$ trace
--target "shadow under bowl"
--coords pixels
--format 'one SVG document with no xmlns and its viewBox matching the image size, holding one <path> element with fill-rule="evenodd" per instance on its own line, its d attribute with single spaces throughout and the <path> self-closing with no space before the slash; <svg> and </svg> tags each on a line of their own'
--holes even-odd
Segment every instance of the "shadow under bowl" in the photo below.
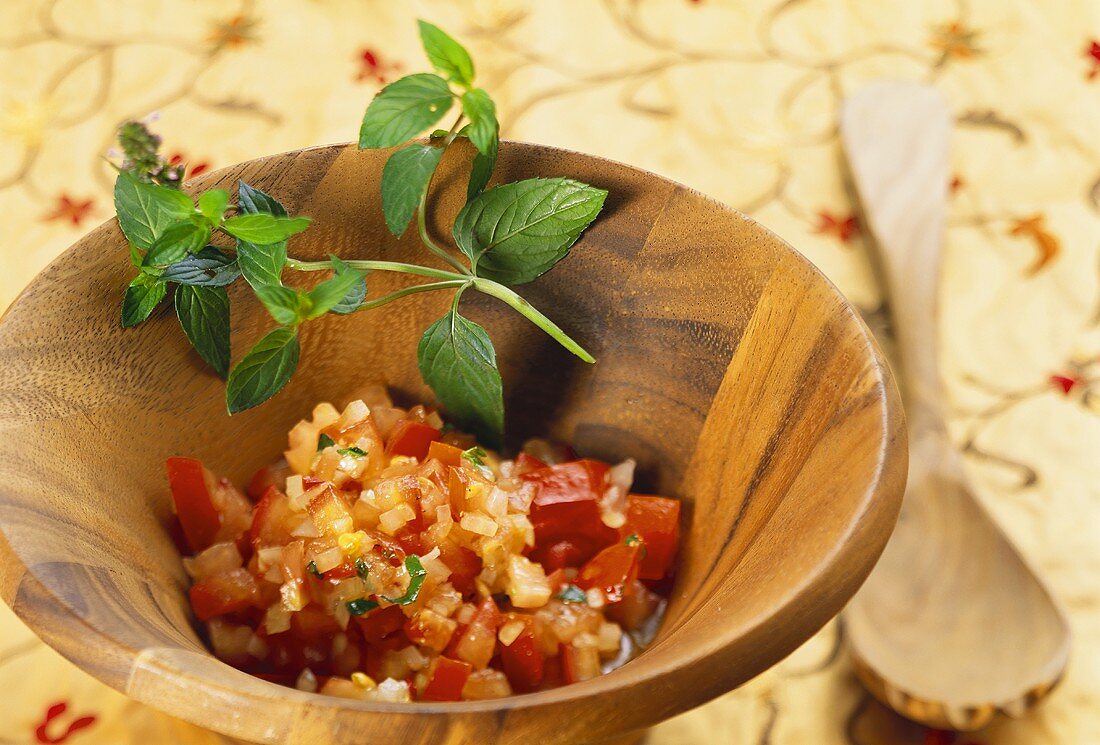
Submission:
<svg viewBox="0 0 1100 745">
<path fill-rule="evenodd" d="M 409 400 L 432 400 L 417 371 L 415 350 L 421 331 L 445 312 L 450 299 L 441 293 L 420 294 L 369 312 L 314 321 L 303 331 L 301 370 L 272 402 L 230 418 L 225 413 L 224 386 L 190 349 L 167 304 L 136 330 L 119 328 L 119 300 L 132 274 L 124 239 L 113 220 L 94 230 L 41 273 L 0 321 L 0 596 L 43 639 L 84 670 L 137 700 L 226 735 L 259 742 L 349 744 L 369 736 L 386 743 L 593 742 L 642 728 L 729 691 L 781 659 L 828 621 L 862 583 L 887 541 L 899 508 L 907 462 L 902 411 L 890 374 L 867 328 L 837 290 L 794 249 L 749 218 L 678 184 L 621 164 L 552 148 L 505 142 L 496 177 L 569 176 L 610 190 L 605 212 L 560 265 L 523 292 L 596 356 L 597 365 L 580 363 L 508 307 L 472 292 L 464 296 L 464 313 L 489 328 L 505 382 L 510 442 L 541 434 L 573 443 L 579 452 L 608 460 L 635 457 L 640 489 L 676 496 L 685 501 L 682 552 L 667 615 L 655 642 L 635 660 L 605 676 L 554 690 L 493 701 L 410 705 L 373 705 L 290 690 L 241 673 L 214 658 L 200 640 L 187 601 L 187 579 L 166 528 L 171 518 L 163 464 L 169 455 L 192 455 L 239 483 L 282 451 L 288 428 L 322 399 L 342 405 L 364 384 L 383 382 Z M 405 260 L 425 256 L 413 229 L 398 241 L 380 219 L 379 180 L 387 153 L 335 144 L 263 158 L 204 175 L 186 189 L 234 188 L 238 177 L 276 196 L 295 214 L 312 215 L 313 226 L 290 243 L 293 256 Z M 455 146 L 445 156 L 430 200 L 434 235 L 443 237 L 463 203 L 470 150 Z M 238 356 L 274 324 L 245 287 L 233 287 L 233 342 Z M 402 277 L 374 272 L 369 279 L 372 296 L 401 287 Z"/>
</svg>

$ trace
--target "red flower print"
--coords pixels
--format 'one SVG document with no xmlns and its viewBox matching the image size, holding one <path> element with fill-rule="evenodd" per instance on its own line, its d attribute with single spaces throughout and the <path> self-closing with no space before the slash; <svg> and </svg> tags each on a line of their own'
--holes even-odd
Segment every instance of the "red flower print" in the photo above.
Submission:
<svg viewBox="0 0 1100 745">
<path fill-rule="evenodd" d="M 818 222 L 814 229 L 814 233 L 832 235 L 845 244 L 860 233 L 859 221 L 853 213 L 845 216 L 835 215 L 827 210 L 822 210 L 817 213 Z"/>
<path fill-rule="evenodd" d="M 51 745 L 65 742 L 76 733 L 93 725 L 98 719 L 93 715 L 86 715 L 72 720 L 67 727 L 63 728 L 61 723 L 53 727 L 53 722 L 68 711 L 68 702 L 60 701 L 48 707 L 42 721 L 35 729 L 36 742 Z"/>
<path fill-rule="evenodd" d="M 213 51 L 219 51 L 227 47 L 237 48 L 257 40 L 256 30 L 259 25 L 257 19 L 244 15 L 237 15 L 224 20 L 213 23 L 207 38 L 211 45 Z"/>
<path fill-rule="evenodd" d="M 186 164 L 185 171 L 185 178 L 192 178 L 210 170 L 211 166 L 208 162 L 202 161 L 192 164 L 184 153 L 176 151 L 168 159 L 168 165 L 173 166 L 178 166 L 182 164 Z"/>
<path fill-rule="evenodd" d="M 1100 41 L 1094 39 L 1090 41 L 1084 53 L 1090 64 L 1090 68 L 1086 74 L 1087 80 L 1093 80 L 1100 76 Z"/>
<path fill-rule="evenodd" d="M 57 197 L 52 211 L 42 217 L 43 221 L 67 220 L 74 226 L 79 226 L 85 218 L 94 212 L 94 200 L 90 199 L 84 200 L 77 200 L 62 192 Z"/>
<path fill-rule="evenodd" d="M 356 78 L 357 83 L 372 80 L 380 84 L 385 84 L 390 74 L 400 71 L 401 67 L 400 63 L 389 63 L 384 61 L 375 50 L 368 48 L 363 48 L 358 56 L 359 68 Z"/>
<path fill-rule="evenodd" d="M 1083 378 L 1076 372 L 1067 374 L 1053 374 L 1049 377 L 1049 381 L 1052 386 L 1063 394 L 1068 396 L 1076 387 L 1084 382 Z"/>
<path fill-rule="evenodd" d="M 1010 236 L 1028 238 L 1035 242 L 1038 253 L 1036 259 L 1026 271 L 1027 276 L 1034 276 L 1058 256 L 1060 252 L 1060 242 L 1058 238 L 1047 230 L 1044 214 L 1036 214 L 1031 216 L 1014 221 L 1008 231 Z"/>
<path fill-rule="evenodd" d="M 929 44 L 941 53 L 939 65 L 946 63 L 949 59 L 967 60 L 982 54 L 983 50 L 976 45 L 979 32 L 965 26 L 960 21 L 939 25 L 934 28 Z"/>
</svg>

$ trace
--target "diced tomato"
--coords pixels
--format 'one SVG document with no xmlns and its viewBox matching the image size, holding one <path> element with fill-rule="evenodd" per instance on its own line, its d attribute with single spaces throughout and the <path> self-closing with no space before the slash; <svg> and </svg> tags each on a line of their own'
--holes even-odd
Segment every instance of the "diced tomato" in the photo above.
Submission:
<svg viewBox="0 0 1100 745">
<path fill-rule="evenodd" d="M 439 439 L 441 433 L 438 429 L 416 421 L 406 420 L 397 425 L 387 444 L 385 453 L 387 457 L 399 456 L 408 456 L 422 460 L 427 456 L 430 445 L 435 440 Z"/>
<path fill-rule="evenodd" d="M 598 652 L 595 647 L 585 647 L 581 648 L 575 647 L 571 644 L 562 644 L 560 654 L 564 676 L 567 683 L 574 683 L 597 677 L 601 672 Z"/>
<path fill-rule="evenodd" d="M 536 549 L 532 557 L 540 561 L 546 560 L 546 568 L 551 570 L 565 566 L 579 566 L 603 547 L 617 542 L 618 533 L 603 523 L 598 502 L 606 488 L 607 465 L 596 461 L 581 460 L 547 467 L 521 476 L 524 481 L 536 484 L 538 488 L 531 507 L 530 518 L 535 531 Z M 551 552 L 550 545 L 567 540 L 571 545 L 558 547 Z"/>
<path fill-rule="evenodd" d="M 427 683 L 419 698 L 428 701 L 456 701 L 461 700 L 462 690 L 473 669 L 471 664 L 441 656 L 433 662 Z"/>
<path fill-rule="evenodd" d="M 511 645 L 501 645 L 501 662 L 510 683 L 516 691 L 527 692 L 537 689 L 543 680 L 544 668 L 544 658 L 529 627 L 525 628 Z"/>
<path fill-rule="evenodd" d="M 640 629 L 644 624 L 657 610 L 661 602 L 661 597 L 654 593 L 640 581 L 635 581 L 632 586 L 625 591 L 624 598 L 621 602 L 607 606 L 605 610 L 607 618 L 618 623 L 627 631 L 634 631 Z"/>
<path fill-rule="evenodd" d="M 337 580 L 346 579 L 357 575 L 358 571 L 356 566 L 351 561 L 344 561 L 343 563 L 323 573 L 324 580 Z"/>
<path fill-rule="evenodd" d="M 288 528 L 287 521 L 293 514 L 286 496 L 276 486 L 271 486 L 267 490 L 255 508 L 249 533 L 253 547 L 285 545 L 292 539 Z"/>
<path fill-rule="evenodd" d="M 342 630 L 334 618 L 317 605 L 311 604 L 296 612 L 291 614 L 291 625 L 295 634 L 310 639 L 317 639 L 328 638 Z"/>
<path fill-rule="evenodd" d="M 679 542 L 679 526 L 680 504 L 679 500 L 655 496 L 633 494 L 628 497 L 626 524 L 619 530 L 622 540 L 633 533 L 642 539 L 644 550 L 640 563 L 639 578 L 647 580 L 658 580 L 669 575 Z"/>
<path fill-rule="evenodd" d="M 307 509 L 317 529 L 324 535 L 334 535 L 352 531 L 354 525 L 348 505 L 342 497 L 330 486 L 308 502 Z"/>
<path fill-rule="evenodd" d="M 199 619 L 205 621 L 215 617 L 244 610 L 252 606 L 258 598 L 258 588 L 254 578 L 247 570 L 242 568 L 197 582 L 191 587 L 189 595 L 193 610 Z"/>
<path fill-rule="evenodd" d="M 521 452 L 515 459 L 516 475 L 522 476 L 537 470 L 544 469 L 548 467 L 546 463 L 539 459 L 525 452 Z"/>
<path fill-rule="evenodd" d="M 433 440 L 430 444 L 427 453 L 427 459 L 436 458 L 445 466 L 454 467 L 460 467 L 462 462 L 462 456 L 463 450 L 457 447 L 441 442 L 437 440 Z"/>
<path fill-rule="evenodd" d="M 221 524 L 221 517 L 214 503 L 212 496 L 216 486 L 216 478 L 199 460 L 183 457 L 170 457 L 166 463 L 168 477 L 176 512 L 188 543 L 194 554 L 215 543 Z"/>
<path fill-rule="evenodd" d="M 534 500 L 534 504 L 540 506 L 562 503 L 598 500 L 606 488 L 606 475 L 609 468 L 607 464 L 594 460 L 584 459 L 546 467 L 529 473 L 523 476 L 523 480 L 537 484 L 539 488 Z"/>
<path fill-rule="evenodd" d="M 483 669 L 488 665 L 494 654 L 496 643 L 496 633 L 500 620 L 500 615 L 495 603 L 491 597 L 485 599 L 478 607 L 474 617 L 453 646 L 454 656 L 472 664 L 475 669 Z"/>
<path fill-rule="evenodd" d="M 599 546 L 587 539 L 571 540 L 566 539 L 557 541 L 544 546 L 537 545 L 529 558 L 543 565 L 545 570 L 558 571 L 567 567 L 579 567 L 599 550 Z"/>
<path fill-rule="evenodd" d="M 362 616 L 356 618 L 365 640 L 371 643 L 378 643 L 403 628 L 406 620 L 400 606 L 393 605 L 373 610 Z"/>
<path fill-rule="evenodd" d="M 449 579 L 455 589 L 464 594 L 473 592 L 475 579 L 482 569 L 482 560 L 475 552 L 465 547 L 455 546 L 449 543 L 441 547 L 440 560 L 452 571 Z"/>
<path fill-rule="evenodd" d="M 457 628 L 457 622 L 425 608 L 407 621 L 404 628 L 406 636 L 412 643 L 424 646 L 436 652 L 441 652 L 445 650 Z"/>
<path fill-rule="evenodd" d="M 600 588 L 609 603 L 616 603 L 622 600 L 631 588 L 638 575 L 640 554 L 642 547 L 640 543 L 631 544 L 618 543 L 601 551 L 582 568 L 575 582 L 581 589 Z"/>
<path fill-rule="evenodd" d="M 256 471 L 249 483 L 246 492 L 253 501 L 259 501 L 271 486 L 282 489 L 286 482 L 286 478 L 293 473 L 285 461 L 281 460 L 275 463 L 264 466 Z"/>
</svg>

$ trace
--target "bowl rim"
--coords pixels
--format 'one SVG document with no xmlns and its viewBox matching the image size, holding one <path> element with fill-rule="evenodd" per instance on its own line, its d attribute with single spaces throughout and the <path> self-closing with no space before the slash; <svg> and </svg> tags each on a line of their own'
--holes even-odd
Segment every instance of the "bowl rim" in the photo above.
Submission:
<svg viewBox="0 0 1100 745">
<path fill-rule="evenodd" d="M 209 697 L 242 697 L 261 705 L 273 698 L 298 698 L 317 708 L 397 715 L 446 716 L 507 712 L 551 708 L 623 689 L 635 689 L 718 653 L 799 613 L 799 600 L 822 593 L 839 579 L 841 566 L 858 533 L 866 530 L 871 512 L 888 524 L 870 553 L 873 557 L 853 586 L 814 623 L 814 634 L 838 613 L 842 605 L 866 579 L 886 544 L 900 510 L 908 457 L 905 419 L 896 387 L 879 345 L 857 311 L 833 282 L 795 247 L 754 218 L 698 190 L 644 168 L 571 149 L 523 141 L 501 139 L 501 148 L 524 148 L 586 159 L 599 165 L 625 169 L 648 179 L 654 179 L 703 200 L 744 222 L 773 241 L 818 277 L 841 303 L 838 310 L 859 326 L 868 364 L 872 367 L 876 405 L 880 411 L 882 436 L 877 447 L 876 465 L 858 501 L 859 508 L 826 556 L 807 571 L 767 608 L 737 627 L 724 627 L 708 641 L 700 639 L 688 652 L 642 676 L 625 677 L 620 671 L 633 669 L 630 663 L 593 679 L 548 690 L 482 701 L 391 703 L 366 702 L 301 691 L 257 678 L 218 660 L 209 649 L 205 650 L 213 662 L 259 683 L 271 696 L 206 679 L 186 678 L 187 691 Z M 81 669 L 137 701 L 207 729 L 195 707 L 182 706 L 134 693 L 129 686 L 139 669 L 171 682 L 189 675 L 153 648 L 135 649 L 106 634 L 78 613 L 24 565 L 7 540 L 3 522 L 0 518 L 0 556 L 10 569 L 0 572 L 0 593 L 22 622 L 41 636 L 36 620 L 19 612 L 14 597 L 24 575 L 29 575 L 67 617 L 89 631 L 89 637 L 110 645 L 112 653 L 126 658 L 132 664 L 129 679 L 121 686 L 89 669 Z M 222 180 L 228 171 L 247 165 L 313 152 L 330 151 L 338 153 L 357 147 L 355 142 L 337 142 L 286 150 L 231 164 L 183 182 L 186 192 Z M 0 337 L 4 332 L 4 322 L 33 286 L 69 259 L 76 248 L 94 233 L 117 231 L 115 216 L 89 230 L 40 270 L 12 300 L 0 317 Z M 668 713 L 654 714 L 643 727 L 699 705 L 739 685 L 775 664 L 809 637 L 803 637 L 778 649 L 748 675 L 715 693 L 709 691 Z M 243 727 L 230 731 L 216 730 L 230 736 L 244 736 L 253 731 Z"/>
</svg>

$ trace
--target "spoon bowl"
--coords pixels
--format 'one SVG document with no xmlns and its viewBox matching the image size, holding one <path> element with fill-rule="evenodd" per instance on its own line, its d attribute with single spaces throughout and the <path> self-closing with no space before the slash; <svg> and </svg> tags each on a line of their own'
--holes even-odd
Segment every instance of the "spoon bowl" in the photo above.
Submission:
<svg viewBox="0 0 1100 745">
<path fill-rule="evenodd" d="M 302 367 L 288 386 L 266 405 L 228 418 L 223 383 L 203 367 L 166 307 L 137 329 L 119 328 L 119 299 L 132 274 L 126 246 L 114 220 L 96 229 L 46 269 L 10 307 L 0 326 L 0 594 L 36 633 L 87 672 L 142 702 L 230 736 L 256 742 L 349 745 L 370 736 L 386 743 L 595 742 L 635 731 L 729 691 L 785 656 L 835 614 L 868 574 L 895 523 L 906 469 L 905 433 L 895 387 L 867 327 L 831 284 L 792 248 L 753 221 L 682 186 L 627 166 L 551 148 L 505 142 L 496 173 L 500 179 L 568 175 L 611 191 L 605 212 L 561 264 L 523 292 L 598 358 L 596 366 L 579 362 L 506 306 L 468 292 L 462 310 L 491 331 L 505 383 L 510 444 L 537 434 L 572 442 L 579 452 L 610 460 L 636 458 L 639 489 L 679 496 L 685 505 L 683 549 L 665 620 L 653 645 L 619 670 L 572 686 L 493 701 L 403 705 L 356 702 L 284 688 L 237 671 L 214 658 L 197 635 L 180 558 L 166 530 L 171 518 L 163 467 L 165 456 L 190 454 L 239 483 L 284 448 L 287 429 L 322 399 L 344 404 L 364 385 L 382 382 L 407 402 L 432 400 L 417 371 L 415 349 L 420 335 L 451 303 L 444 293 L 422 293 L 369 312 L 320 319 L 303 330 Z M 377 194 L 385 153 L 335 145 L 271 156 L 206 175 L 186 186 L 188 191 L 250 182 L 315 222 L 289 245 L 293 256 L 404 260 L 427 256 L 414 234 L 395 240 L 385 228 Z M 465 198 L 470 149 L 448 149 L 430 196 L 430 228 L 441 243 Z M 245 288 L 232 287 L 233 346 L 238 356 L 274 324 Z M 372 297 L 399 289 L 405 278 L 375 273 L 368 278 Z"/>
</svg>

